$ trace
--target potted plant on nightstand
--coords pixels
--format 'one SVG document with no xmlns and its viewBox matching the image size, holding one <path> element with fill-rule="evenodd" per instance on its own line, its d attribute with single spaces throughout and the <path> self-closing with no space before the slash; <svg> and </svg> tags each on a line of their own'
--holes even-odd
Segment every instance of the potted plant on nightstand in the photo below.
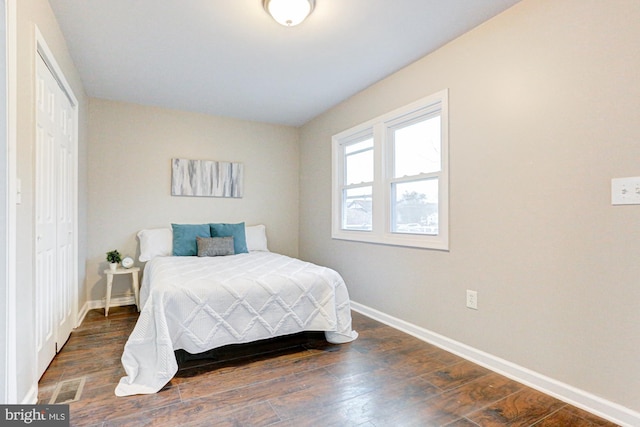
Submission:
<svg viewBox="0 0 640 427">
<path fill-rule="evenodd" d="M 113 250 L 106 253 L 106 258 L 109 263 L 110 268 L 113 272 L 114 271 L 116 270 L 118 265 L 122 260 L 121 255 L 118 250 Z"/>
</svg>

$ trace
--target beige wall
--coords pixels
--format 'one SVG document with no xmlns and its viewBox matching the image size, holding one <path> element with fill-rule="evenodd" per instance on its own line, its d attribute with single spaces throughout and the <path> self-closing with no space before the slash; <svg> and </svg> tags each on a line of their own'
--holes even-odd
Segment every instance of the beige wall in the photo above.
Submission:
<svg viewBox="0 0 640 427">
<path fill-rule="evenodd" d="M 640 2 L 633 0 L 526 0 L 430 55 L 387 78 L 308 123 L 301 129 L 300 178 L 300 257 L 336 268 L 345 277 L 353 300 L 494 355 L 636 411 L 640 411 L 640 374 L 638 352 L 640 345 L 640 206 L 610 206 L 610 181 L 612 177 L 640 176 Z M 331 240 L 331 135 L 444 88 L 450 89 L 450 252 L 443 252 Z M 478 290 L 479 311 L 465 309 L 465 289 Z"/>
<path fill-rule="evenodd" d="M 17 6 L 17 115 L 17 176 L 22 182 L 22 203 L 17 206 L 17 287 L 16 291 L 17 305 L 16 309 L 17 317 L 17 392 L 18 402 L 35 398 L 33 394 L 37 385 L 34 327 L 35 322 L 34 301 L 34 212 L 35 94 L 35 26 L 37 26 L 56 59 L 79 102 L 79 178 L 84 179 L 85 173 L 86 97 L 78 74 L 68 52 L 65 41 L 60 31 L 54 16 L 46 0 L 21 0 L 14 2 Z M 86 227 L 81 218 L 79 229 L 79 284 L 84 284 L 84 253 L 82 249 L 86 244 Z M 86 187 L 80 186 L 78 214 L 82 216 L 86 210 Z M 79 291 L 80 301 L 84 301 L 84 286 Z"/>
<path fill-rule="evenodd" d="M 28 398 L 35 384 L 33 277 L 34 24 L 39 27 L 81 103 L 79 153 L 80 303 L 104 297 L 104 252 L 115 247 L 137 257 L 136 233 L 140 228 L 166 226 L 171 222 L 243 221 L 266 224 L 271 249 L 334 267 L 346 277 L 353 300 L 508 360 L 640 412 L 640 374 L 637 349 L 640 345 L 640 262 L 640 206 L 610 206 L 610 178 L 639 175 L 640 148 L 640 49 L 640 3 L 634 0 L 526 0 L 496 18 L 315 119 L 300 130 L 301 145 L 298 150 L 298 131 L 290 128 L 91 99 L 89 134 L 82 86 L 47 0 L 18 0 L 18 54 L 18 176 L 22 181 L 22 204 L 17 207 L 18 401 Z M 335 133 L 443 88 L 450 88 L 451 251 L 444 252 L 335 241 L 330 239 L 330 137 Z M 242 200 L 175 198 L 169 195 L 171 157 L 242 161 L 246 167 L 245 196 Z M 465 289 L 479 290 L 479 311 L 463 307 Z M 127 291 L 126 286 L 115 287 L 114 297 Z M 298 238 L 298 196 L 300 227 Z"/>
<path fill-rule="evenodd" d="M 137 260 L 140 248 L 135 233 L 144 228 L 168 227 L 173 223 L 244 222 L 248 225 L 261 223 L 266 225 L 270 250 L 292 256 L 297 256 L 298 238 L 298 131 L 294 128 L 102 100 L 90 99 L 89 194 L 87 273 L 88 300 L 99 300 L 104 297 L 105 278 L 102 272 L 106 266 L 105 252 L 115 248 Z M 182 158 L 242 162 L 244 166 L 244 198 L 171 197 L 171 158 Z M 114 284 L 113 297 L 129 293 L 127 280 Z"/>
</svg>

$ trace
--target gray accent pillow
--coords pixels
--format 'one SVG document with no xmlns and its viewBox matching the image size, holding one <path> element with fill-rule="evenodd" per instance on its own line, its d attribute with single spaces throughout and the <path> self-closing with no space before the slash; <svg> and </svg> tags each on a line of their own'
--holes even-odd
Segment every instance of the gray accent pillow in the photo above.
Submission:
<svg viewBox="0 0 640 427">
<path fill-rule="evenodd" d="M 199 257 L 218 256 L 233 255 L 235 254 L 234 247 L 234 238 L 230 236 L 228 237 L 215 237 L 209 238 L 197 237 L 197 254 Z"/>
</svg>

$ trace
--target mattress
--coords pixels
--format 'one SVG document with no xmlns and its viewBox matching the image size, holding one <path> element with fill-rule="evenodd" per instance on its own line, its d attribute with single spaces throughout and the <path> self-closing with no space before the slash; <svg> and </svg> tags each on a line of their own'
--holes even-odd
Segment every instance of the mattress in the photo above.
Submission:
<svg viewBox="0 0 640 427">
<path fill-rule="evenodd" d="M 345 282 L 339 274 L 331 269 L 270 252 L 251 252 L 231 256 L 209 257 L 155 257 L 145 266 L 140 295 L 141 311 L 140 316 L 125 346 L 121 361 L 126 373 L 114 391 L 117 396 L 155 393 L 167 384 L 178 370 L 174 350 L 182 349 L 194 354 L 230 344 L 243 343 L 306 331 L 324 331 L 327 341 L 337 344 L 349 342 L 357 338 L 357 333 L 351 327 L 350 301 Z"/>
</svg>

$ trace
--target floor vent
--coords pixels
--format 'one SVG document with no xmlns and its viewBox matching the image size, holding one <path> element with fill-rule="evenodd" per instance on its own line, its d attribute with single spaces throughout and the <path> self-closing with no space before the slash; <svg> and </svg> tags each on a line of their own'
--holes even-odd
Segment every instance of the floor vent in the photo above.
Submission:
<svg viewBox="0 0 640 427">
<path fill-rule="evenodd" d="M 86 377 L 81 377 L 79 378 L 62 381 L 58 384 L 48 404 L 67 404 L 79 400 L 85 384 Z"/>
</svg>

